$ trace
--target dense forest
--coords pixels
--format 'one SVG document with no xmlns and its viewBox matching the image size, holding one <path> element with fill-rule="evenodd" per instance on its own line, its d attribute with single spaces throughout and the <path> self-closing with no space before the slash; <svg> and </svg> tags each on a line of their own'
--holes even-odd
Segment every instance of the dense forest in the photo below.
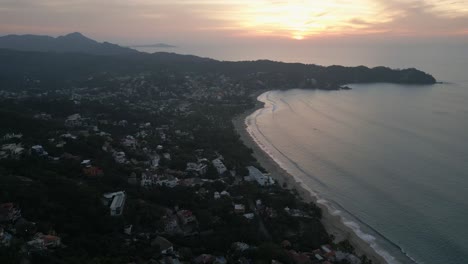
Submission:
<svg viewBox="0 0 468 264">
<path fill-rule="evenodd" d="M 113 73 L 118 75 L 157 71 L 163 69 L 174 72 L 189 72 L 205 74 L 222 74 L 236 79 L 243 80 L 255 77 L 261 80 L 270 80 L 267 84 L 276 89 L 303 88 L 327 89 L 350 83 L 358 83 L 381 82 L 415 84 L 432 84 L 437 81 L 430 75 L 416 69 L 392 69 L 385 67 L 370 68 L 363 66 L 354 67 L 332 66 L 325 67 L 311 64 L 289 63 L 277 62 L 264 60 L 258 61 L 226 62 L 186 55 L 181 55 L 169 53 L 136 53 L 111 56 L 85 54 L 77 53 L 56 53 L 17 51 L 0 49 L 0 86 L 6 88 L 13 89 L 30 85 L 33 79 L 41 81 L 33 85 L 43 88 L 55 89 L 74 81 L 86 79 L 89 75 L 99 72 Z"/>
</svg>

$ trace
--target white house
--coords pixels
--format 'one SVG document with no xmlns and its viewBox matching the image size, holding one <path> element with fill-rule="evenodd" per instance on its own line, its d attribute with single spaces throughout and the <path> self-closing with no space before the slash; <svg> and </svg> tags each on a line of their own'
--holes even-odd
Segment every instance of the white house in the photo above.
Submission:
<svg viewBox="0 0 468 264">
<path fill-rule="evenodd" d="M 157 185 L 164 186 L 171 188 L 172 188 L 176 187 L 179 183 L 179 179 L 176 177 L 174 177 L 170 175 L 168 176 L 162 177 L 157 180 L 156 183 Z"/>
<path fill-rule="evenodd" d="M 6 157 L 17 158 L 23 154 L 25 149 L 23 148 L 21 143 L 17 144 L 11 143 L 13 144 L 8 144 L 2 145 L 1 149 L 4 154 L 2 154 Z"/>
<path fill-rule="evenodd" d="M 227 171 L 227 169 L 223 163 L 219 158 L 212 160 L 213 167 L 214 166 L 218 172 L 219 176 L 220 175 Z"/>
<path fill-rule="evenodd" d="M 126 147 L 132 148 L 136 148 L 137 144 L 137 142 L 135 138 L 133 136 L 129 135 L 125 137 L 122 141 L 122 145 L 124 145 Z"/>
<path fill-rule="evenodd" d="M 5 140 L 16 139 L 20 139 L 24 136 L 20 133 L 18 134 L 12 133 L 10 134 L 5 134 L 3 138 Z"/>
<path fill-rule="evenodd" d="M 245 206 L 242 204 L 234 204 L 234 212 L 238 214 L 244 214 L 245 212 Z"/>
<path fill-rule="evenodd" d="M 247 213 L 243 215 L 246 219 L 250 220 L 254 219 L 254 213 Z"/>
<path fill-rule="evenodd" d="M 127 159 L 126 161 L 126 156 L 124 152 L 114 152 L 113 157 L 114 155 L 114 159 L 117 163 L 122 164 L 126 163 Z"/>
<path fill-rule="evenodd" d="M 104 205 L 109 206 L 111 216 L 118 216 L 122 215 L 123 211 L 125 205 L 126 195 L 124 191 L 118 191 L 120 192 L 107 193 L 103 195 L 103 201 Z"/>
<path fill-rule="evenodd" d="M 65 121 L 65 126 L 69 127 L 73 127 L 82 126 L 83 124 L 83 119 L 80 114 L 74 114 L 69 116 L 68 116 L 66 120 Z"/>
<path fill-rule="evenodd" d="M 247 168 L 249 172 L 249 176 L 247 178 L 251 180 L 255 180 L 260 186 L 265 186 L 272 185 L 275 183 L 273 179 L 269 176 L 265 175 L 259 170 L 256 167 L 252 166 L 248 166 Z"/>
</svg>

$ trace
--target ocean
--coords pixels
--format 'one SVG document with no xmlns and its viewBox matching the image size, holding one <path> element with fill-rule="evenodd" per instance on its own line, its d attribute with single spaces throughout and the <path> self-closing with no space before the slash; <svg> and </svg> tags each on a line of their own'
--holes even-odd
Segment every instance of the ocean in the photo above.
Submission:
<svg viewBox="0 0 468 264">
<path fill-rule="evenodd" d="M 468 227 L 468 143 L 466 139 L 468 128 L 468 82 L 464 85 L 452 84 L 442 84 L 431 86 L 411 86 L 384 84 L 350 85 L 354 90 L 333 92 L 304 90 L 272 91 L 260 95 L 259 100 L 265 103 L 265 107 L 247 118 L 248 128 L 266 151 L 285 169 L 329 206 L 333 213 L 342 215 L 347 223 L 364 239 L 372 243 L 390 262 L 413 263 L 410 258 L 419 263 L 464 263 L 468 258 Z"/>
</svg>

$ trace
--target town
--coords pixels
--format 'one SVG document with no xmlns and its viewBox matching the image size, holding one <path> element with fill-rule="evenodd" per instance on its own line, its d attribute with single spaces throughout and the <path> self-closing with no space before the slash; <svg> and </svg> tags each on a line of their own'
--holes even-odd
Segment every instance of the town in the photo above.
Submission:
<svg viewBox="0 0 468 264">
<path fill-rule="evenodd" d="M 46 90 L 38 88 L 40 79 L 25 79 L 25 90 L 0 90 L 1 141 L 0 148 L 0 263 L 307 263 L 370 263 L 365 256 L 357 256 L 348 241 L 337 242 L 327 234 L 321 223 L 321 210 L 315 204 L 304 202 L 293 189 L 280 185 L 258 163 L 236 133 L 230 120 L 255 106 L 255 96 L 263 87 L 260 73 L 252 75 L 248 80 L 237 80 L 221 74 L 206 74 L 171 72 L 165 71 L 121 76 L 105 73 L 97 74 L 59 89 Z"/>
</svg>

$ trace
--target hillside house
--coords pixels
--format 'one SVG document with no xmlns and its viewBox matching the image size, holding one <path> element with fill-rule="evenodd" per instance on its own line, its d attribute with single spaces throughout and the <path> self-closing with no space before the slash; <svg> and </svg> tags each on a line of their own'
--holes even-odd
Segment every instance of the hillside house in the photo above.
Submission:
<svg viewBox="0 0 468 264">
<path fill-rule="evenodd" d="M 123 211 L 125 205 L 126 195 L 124 191 L 118 191 L 120 192 L 107 193 L 103 195 L 103 201 L 104 205 L 108 206 L 110 211 L 110 215 L 113 216 L 118 216 L 122 215 Z"/>
</svg>

